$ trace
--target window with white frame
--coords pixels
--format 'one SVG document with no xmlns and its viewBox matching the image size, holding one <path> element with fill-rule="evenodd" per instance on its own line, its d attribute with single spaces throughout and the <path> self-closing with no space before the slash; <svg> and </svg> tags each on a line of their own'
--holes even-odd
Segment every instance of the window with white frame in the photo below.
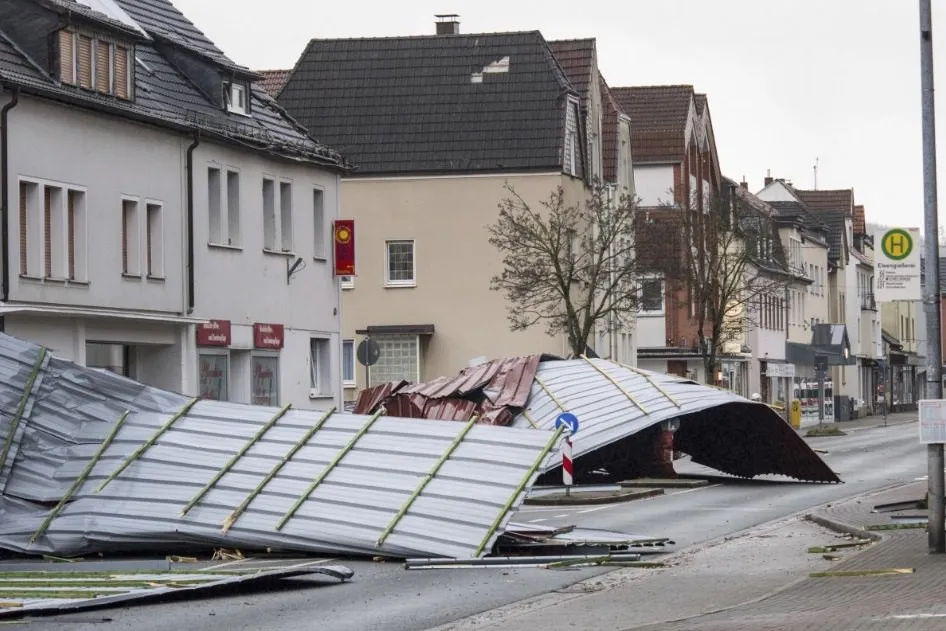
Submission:
<svg viewBox="0 0 946 631">
<path fill-rule="evenodd" d="M 310 341 L 310 397 L 332 396 L 331 367 L 331 342 L 329 338 L 319 337 L 312 337 Z"/>
<path fill-rule="evenodd" d="M 87 242 L 86 223 L 85 191 L 58 183 L 20 180 L 19 185 L 19 217 L 20 275 L 32 278 L 43 278 L 51 280 L 83 282 L 87 280 L 86 246 Z"/>
<path fill-rule="evenodd" d="M 419 336 L 408 334 L 402 335 L 385 335 L 373 337 L 379 348 L 380 354 L 378 361 L 369 368 L 370 385 L 382 384 L 392 381 L 405 380 L 415 382 L 419 381 Z"/>
<path fill-rule="evenodd" d="M 664 310 L 664 287 L 662 279 L 656 278 L 643 278 L 640 283 L 640 311 L 645 315 L 649 314 L 662 313 Z"/>
<path fill-rule="evenodd" d="M 239 82 L 224 82 L 223 87 L 224 98 L 227 112 L 243 115 L 248 115 L 249 111 L 249 102 L 247 85 Z"/>
<path fill-rule="evenodd" d="M 345 339 L 342 344 L 342 376 L 343 384 L 347 387 L 355 387 L 355 344 L 353 339 Z"/>
<path fill-rule="evenodd" d="M 570 99 L 567 109 L 565 131 L 563 165 L 563 169 L 566 174 L 577 176 L 578 172 L 578 163 L 580 159 L 578 136 L 577 107 Z"/>
<path fill-rule="evenodd" d="M 385 261 L 385 284 L 389 286 L 414 286 L 416 282 L 416 272 L 415 247 L 414 240 L 390 240 L 385 243 L 386 252 Z"/>
<path fill-rule="evenodd" d="M 209 244 L 219 246 L 240 247 L 241 243 L 240 214 L 240 172 L 211 165 L 208 169 L 208 196 Z"/>
<path fill-rule="evenodd" d="M 139 277 L 141 273 L 140 264 L 140 250 L 139 205 L 137 200 L 132 198 L 124 198 L 122 204 L 122 274 L 126 276 Z"/>
<path fill-rule="evenodd" d="M 146 206 L 145 245 L 145 259 L 147 266 L 146 274 L 149 279 L 164 279 L 163 205 L 156 202 L 147 202 Z"/>
<path fill-rule="evenodd" d="M 327 260 L 327 234 L 324 207 L 324 191 L 317 188 L 313 190 L 313 229 L 314 249 L 313 254 L 314 258 L 321 260 Z"/>
<path fill-rule="evenodd" d="M 354 276 L 339 276 L 340 284 L 342 289 L 346 290 L 354 288 Z"/>
<path fill-rule="evenodd" d="M 134 78 L 133 47 L 105 39 L 97 35 L 76 33 L 68 29 L 59 30 L 55 44 L 58 48 L 58 63 L 59 77 L 62 82 L 123 99 L 131 99 Z"/>
<path fill-rule="evenodd" d="M 272 253 L 291 253 L 293 248 L 292 219 L 293 195 L 291 182 L 287 181 L 278 182 L 265 176 L 262 180 L 263 222 L 264 251 Z"/>
<path fill-rule="evenodd" d="M 279 225 L 281 250 L 284 252 L 291 252 L 293 248 L 292 208 L 293 204 L 292 183 L 284 181 L 280 183 L 280 221 Z"/>
</svg>

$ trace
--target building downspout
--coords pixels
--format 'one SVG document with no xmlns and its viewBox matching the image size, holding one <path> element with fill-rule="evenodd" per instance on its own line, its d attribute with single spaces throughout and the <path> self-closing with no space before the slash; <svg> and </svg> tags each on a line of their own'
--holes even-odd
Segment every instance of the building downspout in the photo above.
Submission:
<svg viewBox="0 0 946 631">
<path fill-rule="evenodd" d="M 8 113 L 19 103 L 19 87 L 13 87 L 11 100 L 0 109 L 0 164 L 2 168 L 0 175 L 0 214 L 0 247 L 3 251 L 2 272 L 2 280 L 0 280 L 0 302 L 8 302 L 10 290 L 9 217 L 9 200 L 10 196 L 9 183 Z M 5 331 L 5 318 L 0 315 L 0 332 Z"/>
<path fill-rule="evenodd" d="M 194 268 L 195 254 L 194 223 L 194 186 L 193 163 L 193 153 L 200 143 L 200 134 L 198 130 L 194 134 L 194 139 L 188 148 L 186 154 L 186 211 L 187 233 L 187 314 L 191 314 L 195 307 L 195 272 Z"/>
</svg>

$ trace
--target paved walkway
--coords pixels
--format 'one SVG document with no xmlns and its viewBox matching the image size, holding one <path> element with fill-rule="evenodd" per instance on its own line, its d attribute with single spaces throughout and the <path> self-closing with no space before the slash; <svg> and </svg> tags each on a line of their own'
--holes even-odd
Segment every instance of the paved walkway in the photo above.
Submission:
<svg viewBox="0 0 946 631">
<path fill-rule="evenodd" d="M 914 422 L 918 421 L 918 414 L 915 410 L 911 412 L 903 412 L 888 414 L 886 420 L 880 415 L 864 417 L 849 421 L 845 421 L 833 422 L 832 424 L 845 431 L 855 431 L 883 426 L 885 422 L 888 426 Z M 803 435 L 813 426 L 809 425 L 802 428 L 796 431 Z"/>
<path fill-rule="evenodd" d="M 889 630 L 893 631 L 920 630 L 941 631 L 946 628 L 946 555 L 929 555 L 926 529 L 881 530 L 882 540 L 859 552 L 837 552 L 843 559 L 831 568 L 836 571 L 912 569 L 915 573 L 884 576 L 862 576 L 805 578 L 769 597 L 756 602 L 717 613 L 672 623 L 634 627 L 635 631 L 808 631 Z M 836 523 L 859 529 L 872 525 L 895 523 L 891 516 L 906 514 L 925 514 L 925 510 L 913 509 L 897 513 L 871 512 L 876 505 L 922 498 L 926 491 L 926 481 L 919 482 L 822 508 L 813 514 Z"/>
</svg>

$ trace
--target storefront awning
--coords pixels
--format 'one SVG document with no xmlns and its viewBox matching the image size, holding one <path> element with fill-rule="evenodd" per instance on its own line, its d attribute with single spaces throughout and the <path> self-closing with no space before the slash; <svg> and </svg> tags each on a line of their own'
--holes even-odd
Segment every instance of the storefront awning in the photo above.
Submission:
<svg viewBox="0 0 946 631">
<path fill-rule="evenodd" d="M 53 305 L 21 304 L 8 304 L 0 306 L 0 316 L 15 315 L 35 315 L 56 316 L 76 318 L 109 318 L 186 325 L 208 322 L 207 318 L 201 318 L 185 316 L 168 313 L 149 313 L 111 310 L 110 309 Z"/>
<path fill-rule="evenodd" d="M 432 335 L 436 332 L 434 324 L 404 324 L 402 325 L 370 325 L 365 329 L 357 330 L 355 334 L 362 335 L 374 336 L 387 335 Z"/>
</svg>

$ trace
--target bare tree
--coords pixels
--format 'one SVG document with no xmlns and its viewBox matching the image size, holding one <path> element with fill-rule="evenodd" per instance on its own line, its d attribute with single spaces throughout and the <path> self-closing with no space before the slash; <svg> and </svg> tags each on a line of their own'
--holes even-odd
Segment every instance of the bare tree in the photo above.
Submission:
<svg viewBox="0 0 946 631">
<path fill-rule="evenodd" d="M 544 323 L 549 335 L 565 333 L 573 357 L 585 354 L 591 336 L 596 330 L 621 328 L 626 325 L 637 307 L 638 289 L 635 264 L 634 221 L 636 202 L 627 195 L 617 193 L 604 184 L 595 181 L 583 203 L 570 203 L 562 186 L 552 192 L 548 199 L 536 205 L 530 204 L 507 183 L 505 187 L 510 194 L 500 202 L 498 220 L 488 227 L 489 241 L 502 254 L 503 272 L 491 279 L 491 290 L 503 292 L 508 304 L 508 317 L 512 330 L 524 330 Z"/>
</svg>

